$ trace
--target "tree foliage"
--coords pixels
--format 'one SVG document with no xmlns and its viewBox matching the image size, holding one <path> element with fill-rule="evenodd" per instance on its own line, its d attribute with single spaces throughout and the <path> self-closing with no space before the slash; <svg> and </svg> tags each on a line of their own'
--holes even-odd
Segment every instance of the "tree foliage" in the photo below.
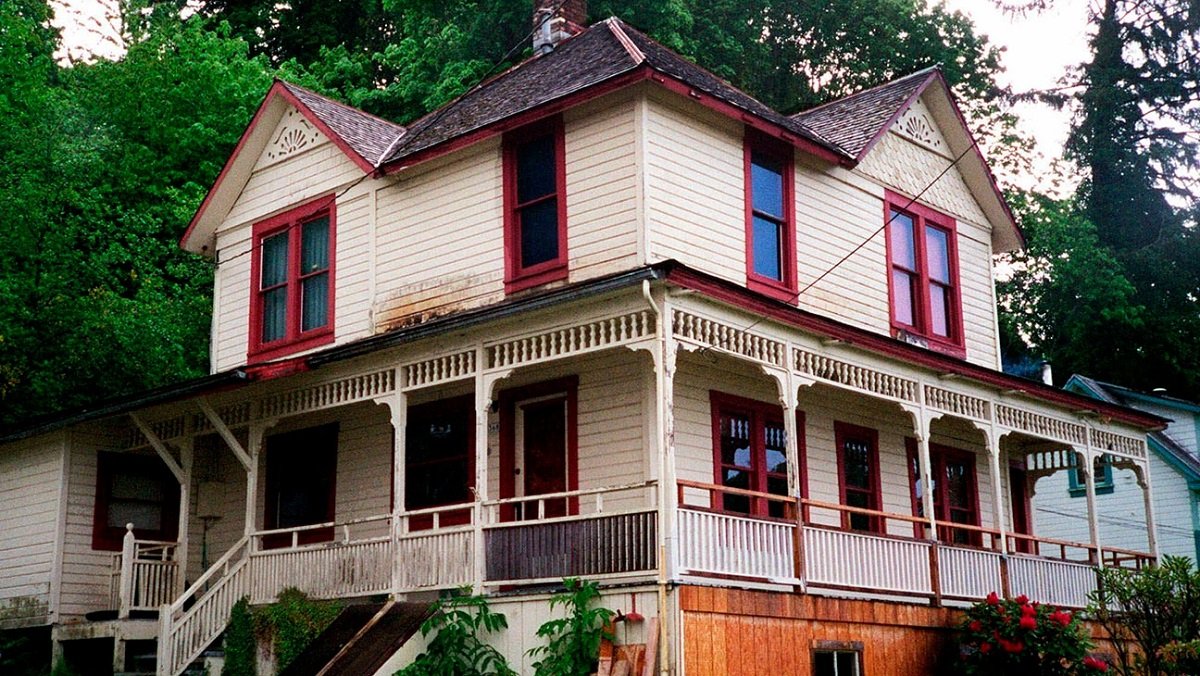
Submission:
<svg viewBox="0 0 1200 676">
<path fill-rule="evenodd" d="M 1200 640 L 1200 576 L 1188 558 L 1167 556 L 1156 566 L 1136 571 L 1112 567 L 1100 569 L 1097 590 L 1091 594 L 1090 612 L 1113 640 L 1112 645 L 1117 655 L 1116 669 L 1124 676 L 1158 676 L 1169 672 L 1163 660 L 1163 649 L 1173 644 L 1184 644 Z M 1166 651 L 1173 659 L 1178 649 Z"/>
</svg>

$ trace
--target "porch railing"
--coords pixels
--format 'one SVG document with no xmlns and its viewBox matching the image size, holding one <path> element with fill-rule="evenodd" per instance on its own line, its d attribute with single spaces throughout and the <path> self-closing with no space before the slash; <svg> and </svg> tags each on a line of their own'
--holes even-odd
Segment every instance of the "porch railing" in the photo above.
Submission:
<svg viewBox="0 0 1200 676">
<path fill-rule="evenodd" d="M 271 603 L 285 588 L 294 587 L 315 598 L 335 598 L 387 593 L 391 588 L 393 544 L 389 526 L 391 514 L 290 528 L 257 531 L 251 536 L 249 561 L 251 603 Z"/>
<path fill-rule="evenodd" d="M 431 589 L 451 589 L 471 584 L 474 574 L 475 548 L 474 541 L 476 510 L 472 503 L 408 511 L 397 515 L 396 534 L 396 591 L 403 592 Z"/>
<path fill-rule="evenodd" d="M 178 542 L 139 540 L 133 535 L 133 525 L 128 523 L 122 543 L 122 551 L 113 555 L 110 578 L 110 600 L 120 618 L 128 618 L 133 611 L 157 611 L 161 605 L 171 602 L 180 590 L 178 586 L 179 581 Z"/>
<path fill-rule="evenodd" d="M 1089 545 L 1019 534 L 1003 533 L 1009 540 L 1009 553 L 1001 552 L 1001 531 L 965 524 L 939 522 L 934 527 L 924 518 L 810 500 L 802 500 L 690 481 L 678 481 L 679 567 L 684 575 L 715 575 L 854 592 L 974 601 L 994 591 L 1069 607 L 1083 607 L 1096 585 L 1097 550 Z M 1139 568 L 1154 560 L 1149 554 L 1127 550 L 1102 549 L 1104 564 Z M 756 505 L 757 515 L 716 511 L 726 496 L 739 496 L 742 506 Z M 1059 552 L 1058 559 L 1023 552 Z M 925 537 L 935 528 L 942 540 Z M 763 504 L 780 506 L 764 513 Z"/>
<path fill-rule="evenodd" d="M 489 584 L 547 582 L 560 581 L 563 577 L 613 576 L 636 575 L 657 568 L 657 512 L 654 506 L 654 481 L 616 486 L 560 492 L 490 501 L 483 504 L 486 521 L 484 527 L 485 579 Z"/>
</svg>

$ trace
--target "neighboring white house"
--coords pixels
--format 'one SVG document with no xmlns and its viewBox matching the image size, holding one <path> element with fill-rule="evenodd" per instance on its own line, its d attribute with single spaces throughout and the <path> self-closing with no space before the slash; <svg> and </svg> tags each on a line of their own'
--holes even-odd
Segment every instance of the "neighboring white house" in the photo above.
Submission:
<svg viewBox="0 0 1200 676">
<path fill-rule="evenodd" d="M 1197 448 L 1200 426 L 1200 404 L 1156 393 L 1149 394 L 1073 374 L 1063 389 L 1108 402 L 1147 411 L 1170 421 L 1165 430 L 1150 433 L 1147 438 L 1150 455 L 1150 476 L 1153 486 L 1155 521 L 1160 554 L 1189 557 L 1194 563 L 1200 557 L 1200 459 Z M 1122 548 L 1137 549 L 1146 547 L 1145 505 L 1137 474 L 1129 470 L 1104 464 L 1096 478 L 1097 500 L 1101 513 L 1098 525 L 1104 540 Z M 1040 479 L 1032 502 L 1037 531 L 1048 536 L 1067 539 L 1088 538 L 1089 527 L 1084 507 L 1086 489 L 1075 475 L 1068 473 Z"/>
<path fill-rule="evenodd" d="M 511 625 L 493 641 L 525 673 L 550 589 L 567 575 L 596 579 L 607 606 L 647 617 L 621 640 L 645 644 L 661 674 L 802 673 L 933 673 L 955 617 L 945 609 L 999 591 L 1078 608 L 1095 584 L 1094 565 L 1152 562 L 1156 543 L 1123 552 L 1107 540 L 1048 541 L 1030 522 L 1027 477 L 1108 455 L 1137 472 L 1148 472 L 1146 434 L 1165 425 L 1157 416 L 1005 375 L 1000 369 L 992 258 L 1024 242 L 941 72 L 931 68 L 791 117 L 776 112 L 615 18 L 584 28 L 583 4 L 572 0 L 554 20 L 548 49 L 405 128 L 284 82 L 275 82 L 183 237 L 182 247 L 216 262 L 211 375 L 0 435 L 0 628 L 41 628 L 66 659 L 127 670 L 144 654 L 160 674 L 177 675 L 220 638 L 236 598 L 267 604 L 288 585 L 325 599 L 381 596 L 421 604 L 466 584 L 490 596 Z"/>
</svg>

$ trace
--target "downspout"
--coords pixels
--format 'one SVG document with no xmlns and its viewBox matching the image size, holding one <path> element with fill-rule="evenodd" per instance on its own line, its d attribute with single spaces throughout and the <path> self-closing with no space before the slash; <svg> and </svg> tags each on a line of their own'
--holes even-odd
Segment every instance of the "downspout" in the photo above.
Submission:
<svg viewBox="0 0 1200 676">
<path fill-rule="evenodd" d="M 657 587 L 659 622 L 659 663 L 662 676 L 669 676 L 668 657 L 668 638 L 667 619 L 669 614 L 667 592 L 667 569 L 665 540 L 668 503 L 666 494 L 667 460 L 664 389 L 665 385 L 665 363 L 666 349 L 662 310 L 656 303 L 651 293 L 649 280 L 643 280 L 642 285 L 643 296 L 655 316 L 656 348 L 654 352 L 656 413 L 655 418 L 656 435 L 662 450 L 661 464 L 659 472 L 658 493 L 660 525 L 658 529 L 660 540 L 658 550 L 658 574 Z"/>
</svg>

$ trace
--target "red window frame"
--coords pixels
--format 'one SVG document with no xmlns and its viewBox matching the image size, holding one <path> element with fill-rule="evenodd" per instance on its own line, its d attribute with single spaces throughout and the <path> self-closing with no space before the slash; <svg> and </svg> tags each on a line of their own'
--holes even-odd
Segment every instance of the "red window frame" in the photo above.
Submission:
<svg viewBox="0 0 1200 676">
<path fill-rule="evenodd" d="M 869 505 L 866 509 L 882 512 L 882 498 L 878 436 L 877 430 L 835 420 L 834 426 L 838 471 L 840 504 L 849 506 L 847 499 L 848 493 L 859 493 L 867 496 Z M 858 441 L 868 446 L 868 460 L 872 470 L 870 478 L 871 486 L 866 489 L 848 487 L 846 479 L 846 464 L 844 446 L 847 441 Z M 885 533 L 885 525 L 882 518 L 876 516 L 854 515 L 842 512 L 842 529 L 878 533 Z M 853 521 L 866 520 L 866 528 L 854 527 Z"/>
<path fill-rule="evenodd" d="M 721 422 L 724 414 L 737 412 L 744 415 L 750 420 L 751 434 L 750 463 L 749 468 L 752 485 L 747 489 L 761 493 L 770 493 L 768 482 L 770 478 L 784 480 L 785 493 L 772 493 L 786 497 L 790 494 L 787 488 L 787 472 L 769 472 L 766 466 L 766 448 L 765 425 L 773 423 L 784 429 L 783 413 L 780 406 L 712 390 L 710 394 L 710 407 L 712 419 L 712 432 L 714 484 L 723 486 L 723 470 L 729 467 L 745 468 L 724 463 L 721 450 Z M 771 515 L 771 506 L 780 504 L 764 498 L 749 498 L 749 512 L 725 507 L 725 496 L 714 491 L 712 497 L 711 508 L 717 511 L 771 518 L 786 518 L 788 513 Z M 804 416 L 798 412 L 797 425 L 798 441 L 804 437 L 803 426 Z M 797 443 L 798 451 L 803 458 L 803 443 Z"/>
<path fill-rule="evenodd" d="M 797 274 L 796 223 L 794 189 L 794 156 L 792 147 L 747 127 L 744 137 L 745 254 L 747 288 L 785 302 L 795 302 L 798 290 Z M 763 217 L 778 224 L 780 231 L 780 270 L 782 279 L 776 279 L 756 273 L 754 255 L 754 218 L 758 212 L 754 209 L 752 165 L 755 153 L 780 163 L 782 170 L 783 217 L 782 221 L 772 215 L 763 213 Z"/>
<path fill-rule="evenodd" d="M 259 360 L 268 360 L 334 342 L 336 272 L 336 210 L 333 195 L 326 195 L 254 224 L 252 232 L 251 287 L 248 358 Z M 327 320 L 326 325 L 305 331 L 301 331 L 301 284 L 309 275 L 300 274 L 301 236 L 304 224 L 325 216 L 329 219 L 329 240 L 328 267 L 316 273 L 328 275 L 327 298 Z M 264 291 L 261 287 L 263 241 L 286 231 L 289 233 L 285 337 L 267 342 L 262 341 Z"/>
<path fill-rule="evenodd" d="M 926 340 L 930 348 L 961 358 L 965 357 L 964 327 L 962 318 L 961 285 L 958 254 L 956 222 L 953 218 L 917 203 L 909 204 L 910 199 L 888 190 L 884 201 L 885 237 L 888 267 L 889 313 L 893 335 L 898 336 L 904 333 L 914 334 Z M 946 286 L 931 280 L 926 251 L 926 231 L 930 227 L 946 232 L 947 237 L 947 251 L 950 282 L 947 293 L 949 304 L 947 315 L 948 336 L 938 336 L 932 330 L 930 290 L 933 285 Z M 902 213 L 913 219 L 915 270 L 901 266 L 896 262 L 892 248 L 891 226 L 893 211 Z M 914 292 L 913 323 L 909 325 L 899 320 L 896 313 L 897 291 L 893 277 L 896 270 L 901 270 L 915 278 L 917 287 Z"/>
<path fill-rule="evenodd" d="M 508 294 L 550 282 L 568 278 L 567 217 L 565 157 L 565 133 L 561 116 L 555 116 L 504 134 L 502 146 L 502 163 L 505 263 L 505 289 Z M 553 259 L 529 266 L 523 266 L 521 258 L 521 209 L 552 197 L 557 200 L 558 255 Z M 524 204 L 518 203 L 518 152 L 524 145 L 551 135 L 554 141 L 555 174 L 555 191 Z"/>
<path fill-rule="evenodd" d="M 93 522 L 92 549 L 102 551 L 120 551 L 126 530 L 125 525 L 110 526 L 108 522 L 109 508 L 115 500 L 112 495 L 113 481 L 118 474 L 125 473 L 136 474 L 157 479 L 162 484 L 162 498 L 158 505 L 161 511 L 161 527 L 157 530 L 134 528 L 134 536 L 139 539 L 165 541 L 174 541 L 178 535 L 179 505 L 180 495 L 178 482 L 157 456 L 127 453 L 98 452 L 97 457 L 97 473 Z"/>
<path fill-rule="evenodd" d="M 475 488 L 475 439 L 474 400 L 471 394 L 457 397 L 433 401 L 409 407 L 407 414 L 405 454 L 405 510 L 425 510 L 462 504 L 469 505 Z M 463 459 L 466 461 L 466 476 L 461 477 L 469 497 L 460 501 L 440 501 L 423 504 L 413 504 L 413 483 L 418 470 L 424 468 L 438 468 Z M 452 415 L 465 422 L 465 449 L 449 449 L 445 455 L 416 462 L 412 456 L 414 435 L 418 433 L 417 425 Z M 457 510 L 439 511 L 438 522 L 441 527 L 468 524 L 471 516 L 469 507 Z M 409 530 L 430 530 L 434 523 L 433 514 L 409 517 Z M 452 481 L 455 477 L 446 477 Z"/>
<path fill-rule="evenodd" d="M 525 400 L 558 395 L 562 395 L 566 402 L 565 424 L 567 433 L 566 448 L 567 490 L 574 491 L 579 489 L 578 388 L 578 376 L 572 375 L 565 377 L 501 391 L 498 398 L 499 404 L 499 491 L 501 499 L 516 497 L 516 429 L 517 403 Z M 500 519 L 504 522 L 516 521 L 521 515 L 512 502 L 500 506 Z M 565 510 L 568 515 L 579 514 L 579 497 L 571 497 L 566 500 Z"/>
<path fill-rule="evenodd" d="M 329 423 L 323 425 L 279 433 L 267 437 L 263 442 L 264 500 L 263 522 L 265 530 L 295 528 L 334 521 L 336 517 L 338 448 L 340 444 L 340 423 Z M 284 484 L 287 472 L 296 470 L 295 462 L 302 462 L 307 475 L 325 480 L 324 495 L 316 496 L 321 499 L 322 516 L 313 524 L 281 524 L 278 503 L 281 492 L 289 487 Z M 332 541 L 335 535 L 333 527 L 299 531 L 296 542 L 301 545 Z M 290 547 L 292 542 L 291 534 L 283 533 L 263 537 L 262 546 L 267 549 Z"/>
<path fill-rule="evenodd" d="M 958 523 L 979 527 L 981 523 L 976 455 L 968 451 L 931 443 L 930 448 L 931 471 L 934 484 L 934 499 L 939 540 L 948 543 L 975 546 L 981 546 L 982 534 L 976 531 L 955 528 L 947 524 Z M 971 493 L 969 507 L 965 509 L 970 521 L 954 521 L 952 511 L 962 512 L 964 508 L 951 508 L 944 497 L 938 498 L 944 484 L 940 479 L 945 476 L 945 467 L 948 459 L 966 464 L 969 470 Z M 923 504 L 917 493 L 917 476 L 913 475 L 918 469 L 918 445 L 914 438 L 905 438 L 910 478 L 910 495 L 912 502 L 912 515 L 923 518 Z M 914 537 L 923 538 L 924 524 L 914 522 Z"/>
</svg>

